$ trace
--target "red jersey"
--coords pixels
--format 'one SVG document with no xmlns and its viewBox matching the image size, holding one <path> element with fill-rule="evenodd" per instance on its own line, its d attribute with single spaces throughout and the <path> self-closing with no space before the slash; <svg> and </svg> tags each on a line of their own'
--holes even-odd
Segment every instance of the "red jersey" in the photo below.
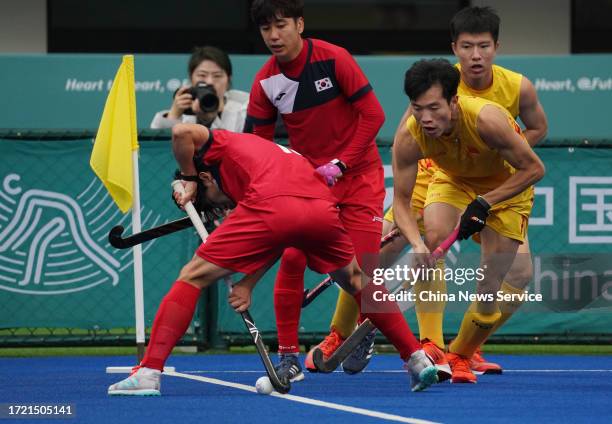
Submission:
<svg viewBox="0 0 612 424">
<path fill-rule="evenodd" d="M 274 123 L 279 111 L 287 130 L 291 147 L 305 156 L 316 168 L 334 159 L 342 159 L 342 153 L 355 137 L 360 117 L 358 111 L 352 104 L 371 92 L 372 88 L 366 77 L 353 58 L 345 49 L 317 39 L 305 39 L 303 48 L 299 56 L 291 62 L 280 64 L 275 57 L 271 57 L 256 75 L 251 91 L 247 114 L 247 120 L 254 125 L 264 125 Z M 359 160 L 355 163 L 349 163 L 347 174 L 359 173 L 365 170 L 381 166 L 381 162 L 373 136 L 359 155 Z"/>
<path fill-rule="evenodd" d="M 236 133 L 224 130 L 211 130 L 211 135 L 203 159 L 204 164 L 218 167 L 223 192 L 231 198 L 236 203 L 241 202 L 247 204 L 278 196 L 291 196 L 324 199 L 335 203 L 335 199 L 321 176 L 315 172 L 312 166 L 304 157 L 288 148 L 276 144 L 252 134 Z"/>
</svg>

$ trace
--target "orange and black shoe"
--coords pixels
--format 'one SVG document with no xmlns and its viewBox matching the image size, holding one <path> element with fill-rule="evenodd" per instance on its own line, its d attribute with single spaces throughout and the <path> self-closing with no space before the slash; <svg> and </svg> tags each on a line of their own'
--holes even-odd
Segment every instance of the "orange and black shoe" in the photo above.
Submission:
<svg viewBox="0 0 612 424">
<path fill-rule="evenodd" d="M 333 354 L 344 341 L 340 334 L 332 327 L 330 334 L 326 336 L 322 342 L 310 349 L 305 359 L 305 367 L 308 371 L 313 372 L 319 372 L 315 366 L 312 358 L 313 352 L 317 348 L 321 349 L 323 355 L 323 359 L 326 360 Z"/>
<path fill-rule="evenodd" d="M 477 375 L 488 374 L 502 374 L 503 371 L 501 366 L 496 363 L 489 362 L 482 356 L 482 352 L 480 348 L 478 348 L 471 358 L 470 363 L 470 367 L 473 373 Z"/>
<path fill-rule="evenodd" d="M 437 370 L 438 380 L 440 382 L 445 381 L 451 378 L 452 372 L 444 351 L 441 349 L 433 342 L 428 339 L 425 339 L 421 341 L 424 350 L 433 362 Z"/>
<path fill-rule="evenodd" d="M 447 352 L 446 357 L 452 371 L 451 383 L 476 383 L 477 379 L 476 375 L 471 371 L 470 366 L 470 360 L 460 355 L 453 353 Z"/>
</svg>

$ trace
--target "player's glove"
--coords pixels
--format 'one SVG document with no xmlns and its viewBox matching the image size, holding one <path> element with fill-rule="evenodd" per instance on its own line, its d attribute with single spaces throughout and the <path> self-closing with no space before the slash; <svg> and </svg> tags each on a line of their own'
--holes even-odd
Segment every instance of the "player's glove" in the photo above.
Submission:
<svg viewBox="0 0 612 424">
<path fill-rule="evenodd" d="M 336 183 L 337 179 L 341 177 L 346 170 L 346 166 L 341 160 L 335 159 L 330 162 L 317 168 L 316 167 L 316 172 L 321 175 L 322 175 L 328 185 L 328 186 L 332 186 Z"/>
<path fill-rule="evenodd" d="M 458 239 L 463 240 L 467 239 L 475 233 L 479 232 L 484 228 L 489 211 L 491 207 L 485 199 L 480 196 L 478 196 L 475 200 L 470 203 L 461 217 L 459 226 Z"/>
</svg>

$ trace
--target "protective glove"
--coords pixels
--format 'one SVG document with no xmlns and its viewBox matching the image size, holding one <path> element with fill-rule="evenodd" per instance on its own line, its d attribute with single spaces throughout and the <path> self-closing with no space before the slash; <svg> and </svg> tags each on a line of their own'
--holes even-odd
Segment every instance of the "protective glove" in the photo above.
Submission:
<svg viewBox="0 0 612 424">
<path fill-rule="evenodd" d="M 335 159 L 330 162 L 315 169 L 317 173 L 323 176 L 328 186 L 332 186 L 336 183 L 337 179 L 341 177 L 346 170 L 346 166 L 341 160 Z"/>
<path fill-rule="evenodd" d="M 478 195 L 477 198 L 468 205 L 461 217 L 459 227 L 458 239 L 463 240 L 467 239 L 472 235 L 482 230 L 485 226 L 488 214 L 491 207 L 485 199 Z"/>
</svg>

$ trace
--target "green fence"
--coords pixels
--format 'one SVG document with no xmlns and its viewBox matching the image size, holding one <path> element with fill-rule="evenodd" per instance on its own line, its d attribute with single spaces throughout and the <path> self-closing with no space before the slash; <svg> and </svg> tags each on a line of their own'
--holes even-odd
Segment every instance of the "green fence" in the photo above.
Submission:
<svg viewBox="0 0 612 424">
<path fill-rule="evenodd" d="M 122 223 L 130 234 L 130 215 L 121 214 L 91 171 L 88 162 L 92 146 L 91 133 L 15 132 L 0 135 L 0 328 L 0 346 L 66 344 L 132 344 L 134 339 L 134 302 L 131 252 L 114 249 L 107 242 L 108 230 Z M 497 335 L 505 339 L 542 337 L 569 340 L 608 340 L 612 338 L 612 181 L 612 148 L 553 147 L 537 149 L 547 168 L 547 175 L 536 187 L 535 205 L 529 231 L 536 272 L 530 289 L 544 294 L 545 302 L 526 305 Z M 169 184 L 175 165 L 171 154 L 167 132 L 141 133 L 140 171 L 143 229 L 184 216 L 171 202 Z M 198 244 L 198 237 L 191 229 L 144 244 L 145 324 L 150 328 L 158 303 Z M 221 285 L 203 294 L 198 313 L 183 343 L 202 345 L 242 344 L 249 341 L 242 322 L 227 304 L 225 290 Z M 331 288 L 303 311 L 300 330 L 302 343 L 311 343 L 326 332 L 333 310 L 337 289 Z M 274 268 L 264 278 L 254 293 L 252 313 L 263 335 L 273 343 L 275 327 L 272 299 Z M 445 321 L 445 332 L 449 337 L 455 333 L 466 304 L 449 305 Z M 379 149 L 385 164 L 387 191 L 386 206 L 390 203 L 392 186 L 389 147 L 381 143 Z M 477 247 L 473 242 L 464 242 L 452 254 L 466 261 L 474 260 Z M 312 286 L 323 277 L 310 272 L 306 279 L 307 286 Z M 406 315 L 414 326 L 414 312 L 407 310 Z M 449 286 L 456 291 L 460 288 L 451 282 Z"/>
<path fill-rule="evenodd" d="M 132 341 L 134 330 L 134 294 L 131 250 L 117 250 L 108 245 L 107 236 L 111 227 L 121 224 L 131 234 L 131 214 L 122 215 L 88 165 L 93 138 L 83 138 L 84 134 L 62 134 L 63 141 L 53 139 L 54 133 L 24 134 L 11 133 L 0 141 L 2 164 L 0 171 L 0 303 L 0 339 L 3 344 L 42 343 L 90 343 Z M 140 167 L 143 229 L 183 216 L 170 201 L 170 181 L 174 167 L 167 132 L 160 141 L 142 141 Z M 163 242 L 153 241 L 144 246 L 145 306 L 147 328 L 151 325 L 155 310 L 182 265 L 197 245 L 189 230 L 166 237 Z M 192 328 L 189 338 L 197 340 L 199 328 Z M 40 139 L 26 141 L 23 137 Z"/>
<path fill-rule="evenodd" d="M 534 265 L 534 277 L 529 286 L 530 293 L 542 293 L 542 302 L 527 302 L 505 326 L 498 331 L 493 339 L 501 342 L 518 341 L 609 342 L 612 338 L 612 212 L 612 174 L 609 167 L 612 162 L 612 148 L 599 148 L 552 147 L 536 149 L 546 166 L 547 175 L 536 187 L 535 204 L 530 222 L 529 235 Z M 332 287 L 303 311 L 300 326 L 301 342 L 307 344 L 328 332 L 328 326 L 333 313 L 338 288 Z M 274 268 L 257 287 L 253 299 L 254 305 L 253 314 L 261 331 L 270 336 L 271 341 L 275 333 L 274 315 L 271 298 Z M 217 335 L 230 343 L 246 342 L 242 323 L 223 298 L 219 296 L 217 305 L 218 315 Z M 457 261 L 446 261 L 450 267 L 478 267 L 478 244 L 465 241 L 451 250 Z M 447 303 L 444 324 L 445 336 L 452 338 L 456 333 L 468 303 L 456 301 Z M 387 193 L 385 207 L 391 203 L 393 185 L 390 162 L 390 151 L 386 145 L 379 148 L 385 167 Z M 448 283 L 449 293 L 463 291 L 475 292 L 473 284 L 458 285 L 451 281 Z M 305 285 L 312 287 L 321 280 L 321 276 L 308 272 Z M 405 315 L 413 329 L 418 328 L 414 311 L 408 308 Z"/>
</svg>

